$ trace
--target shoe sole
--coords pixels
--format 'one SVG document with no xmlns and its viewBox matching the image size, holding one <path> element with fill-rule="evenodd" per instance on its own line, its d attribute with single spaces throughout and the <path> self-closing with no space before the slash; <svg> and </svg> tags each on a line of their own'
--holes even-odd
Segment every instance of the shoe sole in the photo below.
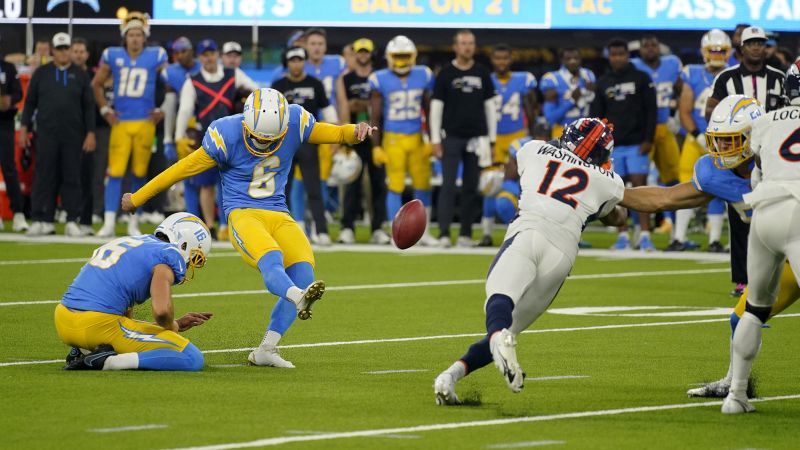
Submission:
<svg viewBox="0 0 800 450">
<path fill-rule="evenodd" d="M 325 283 L 321 280 L 317 280 L 308 287 L 301 303 L 301 307 L 297 315 L 300 320 L 306 320 L 311 318 L 312 313 L 311 308 L 315 302 L 321 299 L 325 291 Z"/>
</svg>

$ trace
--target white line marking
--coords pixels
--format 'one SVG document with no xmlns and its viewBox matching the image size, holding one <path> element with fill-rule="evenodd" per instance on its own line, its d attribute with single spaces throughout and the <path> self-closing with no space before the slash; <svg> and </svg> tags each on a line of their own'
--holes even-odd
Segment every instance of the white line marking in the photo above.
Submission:
<svg viewBox="0 0 800 450">
<path fill-rule="evenodd" d="M 251 441 L 191 447 L 187 447 L 179 450 L 217 450 L 272 446 L 296 442 L 308 442 L 360 437 L 365 437 L 389 434 L 432 431 L 523 423 L 552 421 L 570 419 L 659 411 L 696 408 L 722 405 L 722 400 L 712 401 L 624 408 L 615 409 L 577 412 L 535 416 L 527 416 L 514 418 L 445 423 L 414 426 L 343 432 L 309 436 L 288 436 L 268 438 Z M 777 396 L 751 400 L 753 402 L 763 402 L 800 399 L 800 394 Z"/>
<path fill-rule="evenodd" d="M 321 435 L 330 434 L 330 432 L 319 431 L 309 430 L 286 430 L 287 434 L 300 435 Z M 403 439 L 417 439 L 422 437 L 418 435 L 396 434 L 385 434 L 387 435 L 373 436 L 376 437 L 384 438 Z"/>
<path fill-rule="evenodd" d="M 279 346 L 280 349 L 307 348 L 370 344 L 395 343 L 472 337 L 485 336 L 485 333 L 465 333 L 462 334 L 422 336 L 399 338 L 392 338 L 365 340 L 343 341 L 297 344 Z M 604 325 L 580 327 L 526 330 L 521 333 L 525 334 L 582 331 L 618 329 L 646 327 L 685 325 L 721 322 L 726 322 L 730 319 L 724 318 L 722 319 L 711 319 L 680 321 L 635 323 L 627 324 Z M 0 367 L 56 363 L 63 362 L 63 358 L 56 360 L 18 361 L 0 363 Z M 252 351 L 254 347 L 239 348 L 208 350 L 203 351 L 204 354 L 248 352 Z M 800 313 L 777 315 L 770 319 L 800 317 Z"/>
<path fill-rule="evenodd" d="M 208 365 L 208 367 L 215 368 L 228 368 L 241 367 L 245 367 L 245 364 L 216 364 L 212 365 Z"/>
<path fill-rule="evenodd" d="M 362 372 L 362 374 L 379 375 L 387 374 L 404 373 L 411 373 L 428 372 L 430 369 L 398 369 L 396 370 L 390 370 L 374 371 Z"/>
<path fill-rule="evenodd" d="M 484 278 L 478 279 L 414 282 L 334 286 L 327 287 L 325 291 L 343 291 L 377 289 L 410 288 L 417 287 L 435 287 L 457 285 L 480 284 L 486 283 Z M 612 279 L 621 278 L 653 276 L 696 275 L 728 272 L 729 268 L 719 269 L 673 270 L 665 271 L 645 271 L 575 275 L 571 276 L 566 280 Z M 263 289 L 242 290 L 173 294 L 173 298 L 216 297 L 221 296 L 246 295 L 272 295 Z M 61 300 L 19 300 L 21 301 L 0 302 L 0 306 L 13 306 L 57 303 Z"/>
<path fill-rule="evenodd" d="M 589 375 L 565 375 L 563 376 L 555 376 L 533 377 L 526 377 L 524 381 L 544 381 L 555 380 L 572 379 L 576 379 L 589 378 Z"/>
<path fill-rule="evenodd" d="M 565 441 L 547 440 L 541 441 L 526 441 L 510 443 L 500 444 L 487 445 L 486 448 L 493 449 L 525 448 L 530 447 L 534 447 L 565 444 Z"/>
<path fill-rule="evenodd" d="M 161 424 L 147 424 L 145 425 L 137 425 L 127 426 L 112 428 L 103 428 L 91 429 L 87 430 L 88 432 L 101 433 L 110 433 L 117 432 L 134 431 L 156 429 L 160 429 L 167 428 L 169 425 Z"/>
</svg>

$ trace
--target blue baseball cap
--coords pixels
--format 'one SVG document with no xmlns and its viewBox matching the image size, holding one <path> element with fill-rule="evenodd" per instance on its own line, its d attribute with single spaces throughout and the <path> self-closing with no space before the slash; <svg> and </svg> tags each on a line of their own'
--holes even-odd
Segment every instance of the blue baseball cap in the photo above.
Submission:
<svg viewBox="0 0 800 450">
<path fill-rule="evenodd" d="M 174 51 L 191 50 L 193 47 L 191 41 L 186 37 L 183 36 L 176 39 L 172 44 L 172 50 Z"/>
<path fill-rule="evenodd" d="M 212 39 L 204 39 L 198 43 L 197 50 L 199 55 L 208 51 L 217 51 L 218 49 L 217 43 Z"/>
</svg>

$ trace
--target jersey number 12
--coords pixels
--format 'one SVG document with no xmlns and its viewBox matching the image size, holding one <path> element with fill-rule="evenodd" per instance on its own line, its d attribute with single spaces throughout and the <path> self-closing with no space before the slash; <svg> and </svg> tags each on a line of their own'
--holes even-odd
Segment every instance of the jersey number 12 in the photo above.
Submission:
<svg viewBox="0 0 800 450">
<path fill-rule="evenodd" d="M 572 195 L 577 194 L 585 190 L 588 184 L 588 174 L 583 170 L 579 168 L 572 168 L 564 171 L 560 174 L 560 178 L 571 180 L 575 180 L 575 182 L 567 186 L 551 190 L 551 186 L 555 177 L 560 168 L 561 162 L 551 160 L 547 165 L 547 169 L 545 175 L 540 184 L 537 192 L 544 195 L 548 195 L 553 198 L 573 208 L 577 208 L 578 202 Z"/>
</svg>

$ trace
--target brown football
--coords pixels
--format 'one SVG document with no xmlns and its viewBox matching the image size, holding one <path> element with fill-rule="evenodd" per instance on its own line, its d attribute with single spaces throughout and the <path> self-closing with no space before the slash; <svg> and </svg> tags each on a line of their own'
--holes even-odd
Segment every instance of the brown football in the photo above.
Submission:
<svg viewBox="0 0 800 450">
<path fill-rule="evenodd" d="M 427 223 L 427 215 L 423 204 L 420 200 L 415 199 L 402 206 L 395 216 L 392 225 L 392 235 L 395 245 L 400 249 L 406 249 L 417 243 L 424 233 Z"/>
</svg>

